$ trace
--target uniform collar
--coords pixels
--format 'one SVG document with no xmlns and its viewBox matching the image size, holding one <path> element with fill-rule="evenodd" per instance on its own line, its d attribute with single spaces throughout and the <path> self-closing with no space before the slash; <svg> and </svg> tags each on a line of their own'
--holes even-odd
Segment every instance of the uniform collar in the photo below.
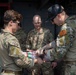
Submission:
<svg viewBox="0 0 76 75">
<path fill-rule="evenodd" d="M 2 29 L 1 28 L 1 32 L 6 33 L 8 33 L 14 35 L 14 34 L 9 32 L 8 30 Z"/>
<path fill-rule="evenodd" d="M 35 29 L 36 32 L 42 34 L 44 31 L 42 27 L 39 32 Z"/>
</svg>

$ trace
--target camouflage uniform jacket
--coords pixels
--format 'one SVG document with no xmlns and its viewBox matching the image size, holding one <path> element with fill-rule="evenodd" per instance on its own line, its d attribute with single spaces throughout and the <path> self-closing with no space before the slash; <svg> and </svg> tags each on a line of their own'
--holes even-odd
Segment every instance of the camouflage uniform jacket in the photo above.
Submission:
<svg viewBox="0 0 76 75">
<path fill-rule="evenodd" d="M 2 61 L 1 67 L 6 70 L 18 71 L 22 70 L 21 67 L 27 67 L 30 65 L 26 65 L 30 63 L 27 63 L 28 58 L 25 59 L 27 61 L 24 61 L 24 60 L 25 56 L 23 55 L 18 41 L 13 34 L 12 35 L 9 31 L 3 30 L 2 31 L 0 34 L 0 58 Z"/>
<path fill-rule="evenodd" d="M 26 34 L 22 28 L 20 28 L 15 34 L 16 37 L 19 41 L 21 49 L 24 51 L 26 50 L 26 44 L 25 46 L 26 42 Z"/>
<path fill-rule="evenodd" d="M 52 34 L 51 34 L 49 29 L 41 28 L 40 32 L 37 32 L 36 29 L 34 29 L 28 33 L 27 39 L 26 42 L 26 48 L 32 49 L 35 50 L 40 49 L 38 48 L 42 47 L 47 44 L 53 40 L 53 38 Z"/>
<path fill-rule="evenodd" d="M 68 18 L 63 25 L 62 24 L 61 30 L 57 37 L 56 42 L 56 50 L 58 55 L 58 59 L 62 59 L 63 57 L 64 61 L 76 61 L 76 41 L 75 36 L 76 38 L 76 33 L 74 29 L 76 26 L 76 18 L 75 20 L 76 17 L 74 16 L 70 16 L 72 17 L 68 17 Z"/>
</svg>

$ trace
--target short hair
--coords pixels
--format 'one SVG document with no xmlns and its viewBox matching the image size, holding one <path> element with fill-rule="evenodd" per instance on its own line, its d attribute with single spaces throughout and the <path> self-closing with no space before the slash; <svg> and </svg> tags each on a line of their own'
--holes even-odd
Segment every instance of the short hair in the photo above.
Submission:
<svg viewBox="0 0 76 75">
<path fill-rule="evenodd" d="M 33 22 L 36 17 L 37 17 L 41 19 L 41 16 L 39 15 L 34 15 L 33 20 Z"/>
<path fill-rule="evenodd" d="M 21 21 L 22 19 L 22 15 L 16 11 L 12 10 L 7 10 L 4 14 L 4 24 L 8 24 L 7 23 L 12 20 L 13 21 L 18 21 L 16 20 Z"/>
</svg>

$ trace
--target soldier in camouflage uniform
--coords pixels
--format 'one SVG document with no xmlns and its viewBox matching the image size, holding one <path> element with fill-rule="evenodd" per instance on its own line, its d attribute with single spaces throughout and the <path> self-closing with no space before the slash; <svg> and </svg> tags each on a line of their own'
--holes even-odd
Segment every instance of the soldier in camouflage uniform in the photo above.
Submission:
<svg viewBox="0 0 76 75">
<path fill-rule="evenodd" d="M 20 23 L 22 17 L 21 14 L 20 14 L 17 12 L 13 10 L 7 10 L 4 14 L 4 30 L 3 28 L 0 34 L 0 58 L 2 61 L 1 68 L 2 66 L 2 71 L 0 75 L 21 75 L 20 72 L 21 74 L 22 67 L 31 67 L 29 66 L 30 60 L 28 60 L 28 57 L 24 55 L 20 47 L 18 40 L 15 38 L 14 33 L 15 32 L 17 31 L 19 23 Z"/>
<path fill-rule="evenodd" d="M 19 41 L 21 49 L 24 51 L 26 50 L 26 44 L 25 46 L 26 42 L 26 34 L 24 30 L 22 29 L 21 24 L 18 26 L 18 29 L 16 33 L 15 31 L 15 35 L 16 37 Z"/>
<path fill-rule="evenodd" d="M 26 50 L 26 44 L 25 46 L 26 42 L 26 34 L 24 30 L 22 29 L 21 22 L 19 26 L 18 24 L 18 29 L 16 33 L 15 31 L 15 35 L 18 40 L 20 44 L 21 50 L 25 52 Z M 26 75 L 27 74 L 27 70 L 28 69 L 24 68 L 22 70 L 22 75 Z"/>
<path fill-rule="evenodd" d="M 38 49 L 42 47 L 52 41 L 53 41 L 53 37 L 51 33 L 50 34 L 50 30 L 42 27 L 41 26 L 42 23 L 41 18 L 39 15 L 35 15 L 33 18 L 33 23 L 35 28 L 29 32 L 27 37 L 26 44 L 26 48 L 29 49 L 36 51 Z M 42 74 L 45 75 L 53 75 L 51 64 L 50 62 L 44 62 L 46 63 L 41 64 L 43 65 L 35 64 L 33 68 L 32 75 L 40 75 L 41 74 L 41 70 L 42 70 Z M 42 61 L 43 60 L 39 61 L 42 62 Z M 53 60 L 52 58 L 51 61 Z"/>
<path fill-rule="evenodd" d="M 57 60 L 55 61 L 59 62 L 61 60 L 65 61 L 64 62 L 63 71 L 62 75 L 76 75 L 76 16 L 75 15 L 73 16 L 68 16 L 64 10 L 65 9 L 61 6 L 57 4 L 56 4 L 52 6 L 48 9 L 49 16 L 48 19 L 54 24 L 59 25 L 57 26 L 62 26 L 61 29 L 61 30 L 58 35 L 55 43 L 55 41 L 54 41 L 43 47 L 42 49 L 49 48 L 53 47 L 54 46 L 56 50 L 57 56 Z"/>
</svg>

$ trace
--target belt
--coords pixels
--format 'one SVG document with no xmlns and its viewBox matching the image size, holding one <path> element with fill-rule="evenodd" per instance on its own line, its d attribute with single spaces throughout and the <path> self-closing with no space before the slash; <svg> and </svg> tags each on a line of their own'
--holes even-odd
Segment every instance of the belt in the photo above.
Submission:
<svg viewBox="0 0 76 75">
<path fill-rule="evenodd" d="M 70 64 L 76 64 L 76 61 L 65 61 L 65 63 Z"/>
<path fill-rule="evenodd" d="M 11 73 L 20 74 L 21 72 L 22 71 L 17 71 L 7 70 L 3 70 L 4 73 Z"/>
</svg>

